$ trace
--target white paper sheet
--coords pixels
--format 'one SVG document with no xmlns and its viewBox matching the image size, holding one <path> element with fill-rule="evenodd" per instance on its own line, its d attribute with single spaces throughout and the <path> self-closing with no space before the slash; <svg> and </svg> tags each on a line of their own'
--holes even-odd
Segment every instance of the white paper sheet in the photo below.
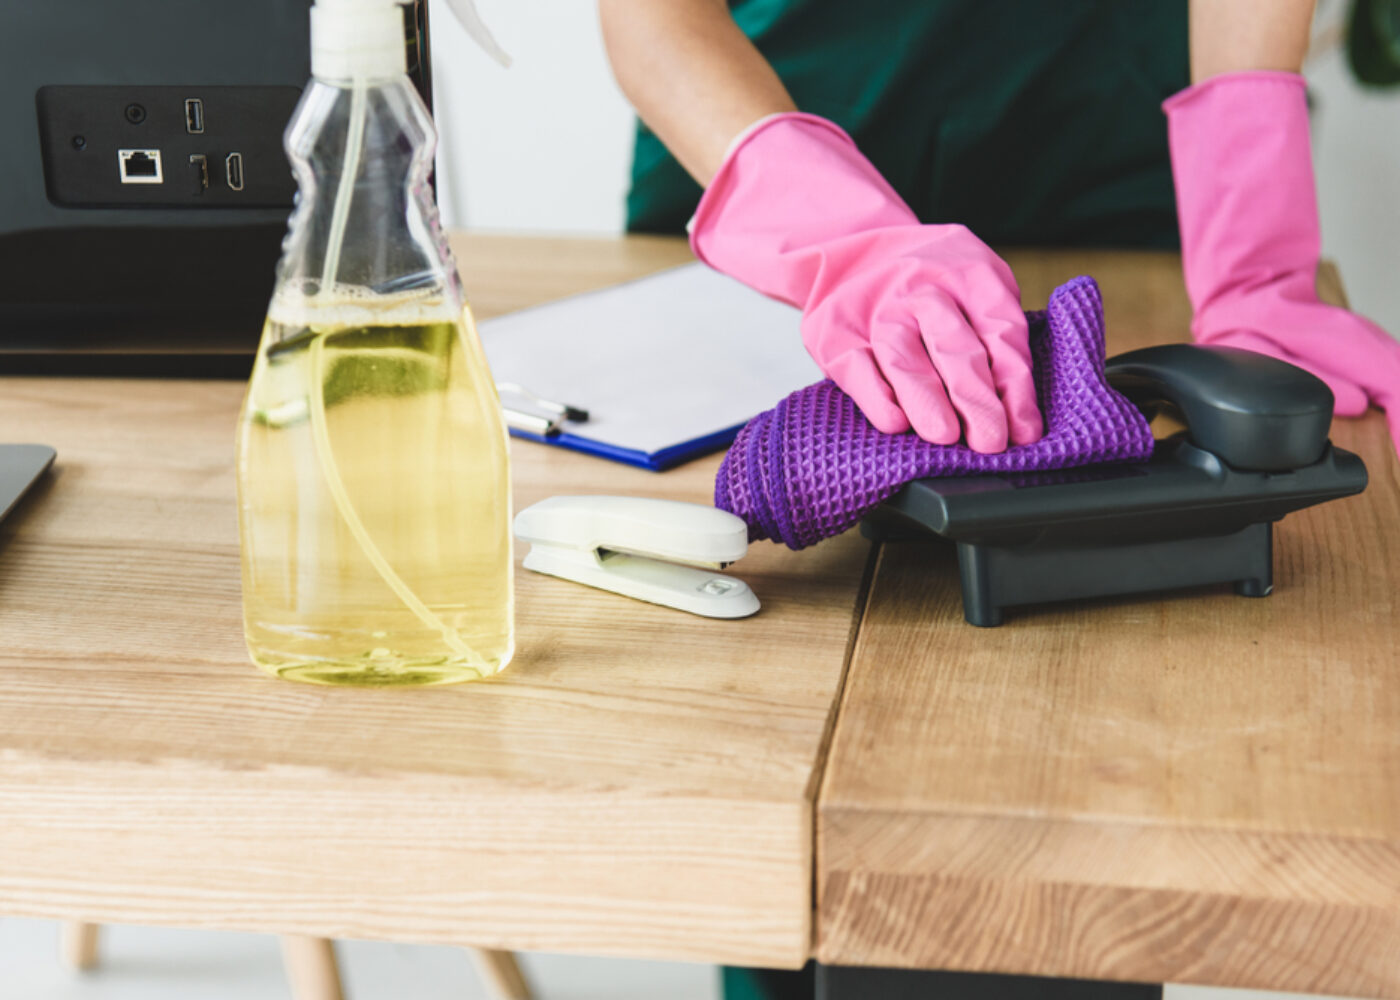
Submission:
<svg viewBox="0 0 1400 1000">
<path fill-rule="evenodd" d="M 697 262 L 624 284 L 481 322 L 479 329 L 495 381 L 518 383 L 540 397 L 588 409 L 590 420 L 566 425 L 570 434 L 649 454 L 739 425 L 778 402 L 785 395 L 824 377 L 800 343 L 800 311 L 770 299 Z"/>
</svg>

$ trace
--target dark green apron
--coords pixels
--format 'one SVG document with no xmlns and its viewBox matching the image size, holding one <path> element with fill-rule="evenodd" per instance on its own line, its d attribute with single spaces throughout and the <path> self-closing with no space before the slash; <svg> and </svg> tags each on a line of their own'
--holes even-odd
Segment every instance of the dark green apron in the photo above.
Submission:
<svg viewBox="0 0 1400 1000">
<path fill-rule="evenodd" d="M 925 222 L 963 222 L 987 242 L 1002 245 L 1064 245 L 1176 247 L 1178 239 L 1162 100 L 1188 85 L 1187 0 L 1124 3 L 1120 0 L 876 0 L 730 0 L 736 21 L 770 61 L 802 110 L 831 118 L 850 132 L 865 153 Z M 629 231 L 681 233 L 702 192 L 649 129 L 639 125 L 628 202 Z M 724 969 L 725 1000 L 783 1000 L 812 997 L 811 967 L 800 973 Z"/>
<path fill-rule="evenodd" d="M 1185 0 L 1126 3 L 1116 0 L 873 0 L 732 0 L 734 18 L 775 67 L 800 108 L 840 123 L 924 222 L 962 222 L 990 244 L 1010 245 L 1176 246 L 1177 232 L 1162 100 L 1189 84 Z M 681 233 L 702 192 L 649 130 L 639 127 L 628 204 L 629 230 Z"/>
</svg>

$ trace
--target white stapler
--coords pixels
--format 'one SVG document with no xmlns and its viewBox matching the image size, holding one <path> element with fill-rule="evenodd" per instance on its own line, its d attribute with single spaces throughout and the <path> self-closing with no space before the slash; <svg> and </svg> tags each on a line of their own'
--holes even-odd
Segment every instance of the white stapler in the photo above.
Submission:
<svg viewBox="0 0 1400 1000">
<path fill-rule="evenodd" d="M 703 616 L 717 618 L 742 618 L 753 614 L 760 608 L 756 596 L 743 581 L 711 571 L 721 569 L 742 557 L 748 549 L 747 525 L 734 514 L 702 505 L 651 498 L 608 496 L 555 496 L 521 511 L 514 520 L 514 536 L 532 545 L 523 565 L 528 569 Z"/>
</svg>

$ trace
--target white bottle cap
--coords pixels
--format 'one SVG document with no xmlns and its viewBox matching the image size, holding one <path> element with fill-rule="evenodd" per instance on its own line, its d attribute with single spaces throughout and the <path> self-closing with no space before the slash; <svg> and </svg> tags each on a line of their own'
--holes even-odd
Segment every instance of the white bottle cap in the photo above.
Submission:
<svg viewBox="0 0 1400 1000">
<path fill-rule="evenodd" d="M 406 72 L 405 36 L 401 0 L 317 0 L 311 11 L 312 75 L 323 80 L 363 79 L 392 77 Z M 509 66 L 510 58 L 500 47 L 477 13 L 473 0 L 448 0 L 449 8 L 468 33 L 489 56 L 503 66 Z"/>
<path fill-rule="evenodd" d="M 318 0 L 311 10 L 311 66 L 313 77 L 324 80 L 381 79 L 403 74 L 406 70 L 406 53 L 403 12 L 397 0 Z"/>
</svg>

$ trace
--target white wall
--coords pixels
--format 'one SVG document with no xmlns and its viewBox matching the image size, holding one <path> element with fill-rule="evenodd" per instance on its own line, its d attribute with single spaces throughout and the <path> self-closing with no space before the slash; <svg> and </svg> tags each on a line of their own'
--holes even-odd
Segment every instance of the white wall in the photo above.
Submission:
<svg viewBox="0 0 1400 1000">
<path fill-rule="evenodd" d="M 592 0 L 477 0 L 479 12 L 514 62 L 508 71 L 491 62 L 459 27 L 442 0 L 430 0 L 435 106 L 441 137 L 438 174 L 441 206 L 447 224 L 480 229 L 565 233 L 617 233 L 623 228 L 633 125 L 632 111 L 611 77 Z"/>
<path fill-rule="evenodd" d="M 1324 252 L 1338 262 L 1353 308 L 1385 326 L 1391 334 L 1400 338 L 1400 89 L 1366 90 L 1354 82 L 1340 50 L 1332 50 L 1316 58 L 1307 68 L 1314 103 L 1313 134 Z"/>
<path fill-rule="evenodd" d="M 474 48 L 440 0 L 432 0 L 435 94 L 442 144 L 439 173 L 444 215 L 450 224 L 482 229 L 567 233 L 613 233 L 622 228 L 632 132 L 632 116 L 608 69 L 592 0 L 478 0 L 481 14 L 516 62 L 510 70 L 501 70 Z M 1314 59 L 1307 69 L 1316 105 L 1314 137 L 1325 252 L 1339 262 L 1354 306 L 1400 337 L 1400 90 L 1369 94 L 1352 81 L 1339 49 L 1333 48 Z"/>
</svg>

